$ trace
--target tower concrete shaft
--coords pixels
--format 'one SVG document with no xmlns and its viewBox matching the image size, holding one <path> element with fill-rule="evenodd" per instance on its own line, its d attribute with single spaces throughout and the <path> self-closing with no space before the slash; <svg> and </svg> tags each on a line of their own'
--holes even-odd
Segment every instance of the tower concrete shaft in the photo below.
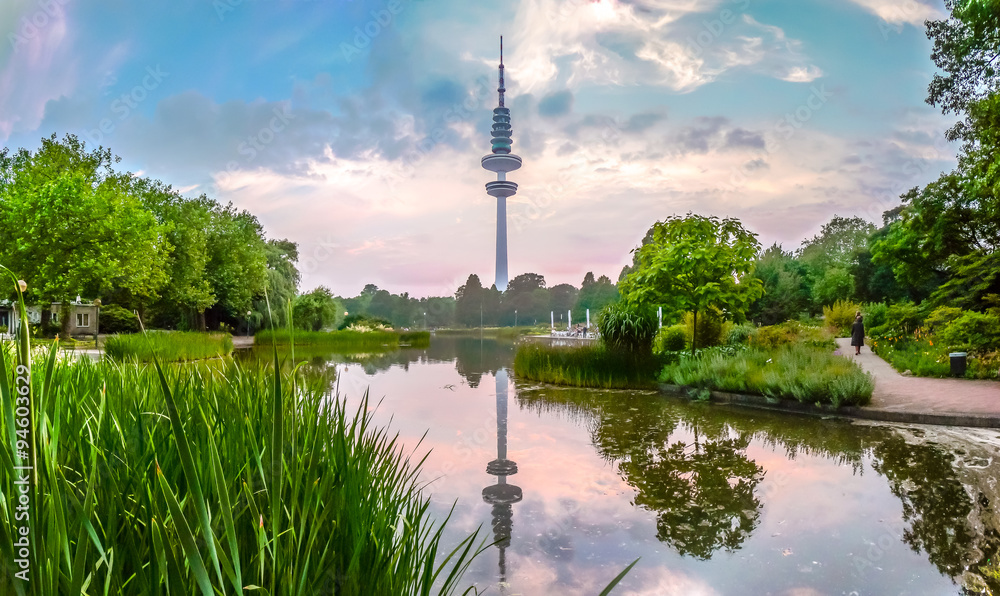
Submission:
<svg viewBox="0 0 1000 596">
<path fill-rule="evenodd" d="M 499 106 L 494 109 L 491 144 L 492 153 L 483 157 L 481 161 L 482 168 L 497 173 L 497 180 L 486 183 L 487 194 L 497 199 L 496 275 L 495 284 L 498 290 L 505 291 L 508 283 L 507 230 L 506 221 L 506 199 L 517 193 L 517 184 L 506 180 L 506 173 L 520 168 L 522 164 L 521 158 L 511 153 L 512 137 L 510 110 L 504 104 L 505 91 L 502 36 L 500 42 L 501 52 L 499 70 Z"/>
</svg>

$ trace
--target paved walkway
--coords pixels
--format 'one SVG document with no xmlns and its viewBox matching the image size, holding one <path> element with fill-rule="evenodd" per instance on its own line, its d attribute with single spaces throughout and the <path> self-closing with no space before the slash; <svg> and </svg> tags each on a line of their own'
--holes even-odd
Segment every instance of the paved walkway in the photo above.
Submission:
<svg viewBox="0 0 1000 596">
<path fill-rule="evenodd" d="M 875 388 L 870 406 L 860 409 L 867 410 L 903 413 L 918 415 L 936 416 L 994 418 L 1000 423 L 1000 382 L 985 380 L 943 379 L 904 376 L 897 372 L 884 360 L 871 352 L 868 346 L 861 347 L 861 355 L 854 356 L 854 348 L 850 346 L 850 338 L 837 338 L 839 353 L 858 362 L 864 370 L 872 374 L 875 379 Z"/>
</svg>

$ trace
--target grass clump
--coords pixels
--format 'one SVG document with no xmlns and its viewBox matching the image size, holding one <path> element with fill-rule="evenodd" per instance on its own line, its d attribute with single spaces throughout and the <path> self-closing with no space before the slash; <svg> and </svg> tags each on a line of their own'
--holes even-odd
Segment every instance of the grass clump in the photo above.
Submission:
<svg viewBox="0 0 1000 596">
<path fill-rule="evenodd" d="M 609 389 L 634 388 L 655 388 L 655 374 L 662 365 L 662 360 L 652 356 L 637 357 L 628 353 L 611 349 L 601 345 L 563 346 L 552 346 L 539 343 L 526 343 L 518 346 L 514 361 L 514 373 L 521 378 L 540 382 L 581 387 Z"/>
<path fill-rule="evenodd" d="M 874 387 L 874 379 L 856 364 L 827 350 L 800 344 L 787 344 L 773 349 L 717 350 L 704 350 L 694 357 L 684 358 L 678 362 L 664 367 L 659 378 L 661 382 L 707 390 L 716 390 L 756 394 L 782 399 L 793 399 L 803 403 L 831 404 L 836 407 L 844 405 L 864 405 L 869 404 Z"/>
<path fill-rule="evenodd" d="M 122 361 L 133 358 L 143 362 L 152 362 L 154 352 L 161 361 L 188 361 L 219 357 L 231 354 L 233 350 L 232 336 L 227 333 L 214 333 L 163 331 L 152 331 L 145 337 L 141 334 L 115 335 L 107 338 L 104 343 L 104 354 L 113 360 Z"/>
<path fill-rule="evenodd" d="M 329 380 L 282 374 L 257 361 L 243 365 L 229 360 L 223 369 L 172 367 L 164 373 L 135 361 L 59 362 L 53 357 L 48 366 L 33 369 L 39 446 L 34 548 L 42 564 L 34 565 L 29 588 L 40 594 L 108 593 L 113 594 L 242 594 L 245 586 L 261 586 L 261 593 L 277 596 L 307 594 L 453 594 L 474 550 L 475 536 L 463 540 L 448 559 L 440 525 L 433 525 L 418 477 L 420 463 L 408 459 L 394 436 L 373 425 L 365 403 L 350 411 L 340 399 L 329 397 Z M 10 546 L 15 540 L 15 500 L 0 500 L 0 556 L 11 562 Z M 0 493 L 15 495 L 13 461 L 7 444 L 0 451 Z M 1 594 L 18 594 L 11 573 L 0 576 Z M 0 426 L 11 429 L 14 421 L 0 412 Z M 10 365 L 0 372 L 10 378 Z"/>
<path fill-rule="evenodd" d="M 255 335 L 255 343 L 259 345 L 267 345 L 273 342 L 280 346 L 292 345 L 321 347 L 339 351 L 384 351 L 397 349 L 403 344 L 412 347 L 427 347 L 430 342 L 430 333 L 426 331 L 399 332 L 391 330 L 380 330 L 364 331 L 348 329 L 328 332 L 322 331 L 301 331 L 289 332 L 286 328 L 277 330 L 262 330 Z"/>
</svg>

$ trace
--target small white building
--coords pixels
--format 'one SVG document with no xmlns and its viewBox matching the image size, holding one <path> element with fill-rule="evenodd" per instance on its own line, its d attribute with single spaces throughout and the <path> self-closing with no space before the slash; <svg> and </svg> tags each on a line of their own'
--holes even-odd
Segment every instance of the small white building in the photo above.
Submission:
<svg viewBox="0 0 1000 596">
<path fill-rule="evenodd" d="M 70 337 L 90 337 L 98 334 L 98 306 L 92 302 L 84 301 L 78 296 L 75 300 L 70 302 L 68 331 Z M 42 312 L 47 309 L 51 314 L 51 323 L 61 325 L 62 307 L 61 302 L 54 302 L 47 306 L 27 306 L 26 311 L 28 322 L 35 325 L 40 324 L 42 320 Z M 8 333 L 16 332 L 20 321 L 14 304 L 8 300 L 0 300 L 0 329 L 6 328 Z"/>
</svg>

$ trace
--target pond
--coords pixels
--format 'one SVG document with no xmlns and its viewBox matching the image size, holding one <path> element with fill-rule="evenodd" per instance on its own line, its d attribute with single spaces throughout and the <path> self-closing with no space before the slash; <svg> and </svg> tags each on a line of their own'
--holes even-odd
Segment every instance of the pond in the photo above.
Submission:
<svg viewBox="0 0 1000 596">
<path fill-rule="evenodd" d="M 646 391 L 608 391 L 561 388 L 520 381 L 511 374 L 514 347 L 509 343 L 469 338 L 434 338 L 429 348 L 368 355 L 307 355 L 312 367 L 336 368 L 340 394 L 357 405 L 367 389 L 376 422 L 390 427 L 418 459 L 430 449 L 423 471 L 436 516 L 443 520 L 454 506 L 446 533 L 452 545 L 481 526 L 495 544 L 477 558 L 465 578 L 485 594 L 597 594 L 634 559 L 641 559 L 613 594 L 700 595 L 936 595 L 998 593 L 1000 582 L 981 568 L 998 565 L 1000 514 L 997 510 L 1000 433 L 990 430 L 862 423 L 686 402 Z"/>
</svg>

